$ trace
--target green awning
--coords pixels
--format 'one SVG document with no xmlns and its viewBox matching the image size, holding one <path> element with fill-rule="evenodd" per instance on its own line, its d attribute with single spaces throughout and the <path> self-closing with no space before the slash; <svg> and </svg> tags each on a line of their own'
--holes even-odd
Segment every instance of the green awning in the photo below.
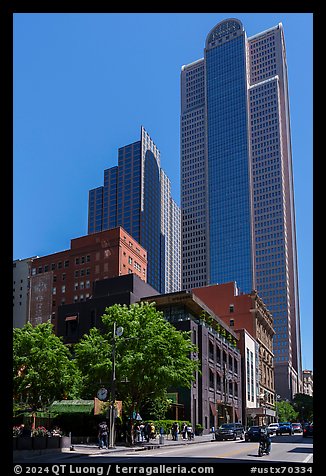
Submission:
<svg viewBox="0 0 326 476">
<path fill-rule="evenodd" d="M 82 413 L 91 414 L 94 409 L 94 400 L 61 400 L 59 401 L 55 401 L 49 406 L 48 411 L 52 413 Z"/>
</svg>

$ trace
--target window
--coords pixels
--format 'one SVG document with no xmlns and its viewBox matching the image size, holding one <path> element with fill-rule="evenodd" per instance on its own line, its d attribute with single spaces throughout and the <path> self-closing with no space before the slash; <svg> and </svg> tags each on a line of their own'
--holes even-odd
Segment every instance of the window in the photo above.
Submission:
<svg viewBox="0 0 326 476">
<path fill-rule="evenodd" d="M 230 327 L 232 327 L 234 326 L 234 319 L 230 319 L 230 325 L 229 323 Z"/>
<path fill-rule="evenodd" d="M 232 313 L 234 312 L 234 304 L 230 304 L 229 308 L 229 312 Z"/>
</svg>

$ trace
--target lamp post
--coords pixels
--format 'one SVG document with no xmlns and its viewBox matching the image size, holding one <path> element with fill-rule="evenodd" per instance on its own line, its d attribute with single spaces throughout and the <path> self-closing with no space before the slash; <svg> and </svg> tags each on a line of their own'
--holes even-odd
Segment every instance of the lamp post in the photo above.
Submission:
<svg viewBox="0 0 326 476">
<path fill-rule="evenodd" d="M 114 322 L 113 325 L 112 353 L 112 365 L 111 388 L 111 397 L 110 416 L 109 447 L 111 448 L 115 447 L 115 409 L 116 387 L 116 377 L 115 362 L 116 340 L 116 336 L 120 337 L 123 333 L 123 328 L 121 327 L 116 328 L 116 322 Z"/>
<path fill-rule="evenodd" d="M 276 410 L 276 421 L 278 424 L 279 420 L 278 409 L 278 404 L 277 406 L 279 399 L 280 401 L 281 396 L 277 394 L 276 397 L 276 402 L 275 406 Z"/>
</svg>

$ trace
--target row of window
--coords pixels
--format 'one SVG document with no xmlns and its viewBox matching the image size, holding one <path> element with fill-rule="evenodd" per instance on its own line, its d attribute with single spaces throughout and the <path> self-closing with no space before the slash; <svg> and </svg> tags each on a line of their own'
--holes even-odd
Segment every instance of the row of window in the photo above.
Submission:
<svg viewBox="0 0 326 476">
<path fill-rule="evenodd" d="M 39 266 L 38 268 L 34 267 L 31 271 L 32 276 L 45 272 L 47 272 L 51 270 L 60 269 L 69 267 L 69 260 L 63 260 L 65 261 L 60 261 L 57 263 L 53 263 L 50 265 Z"/>
</svg>

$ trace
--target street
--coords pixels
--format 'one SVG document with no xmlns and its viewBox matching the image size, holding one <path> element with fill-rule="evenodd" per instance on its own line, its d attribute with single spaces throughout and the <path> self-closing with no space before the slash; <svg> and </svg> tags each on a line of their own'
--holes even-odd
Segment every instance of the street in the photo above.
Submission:
<svg viewBox="0 0 326 476">
<path fill-rule="evenodd" d="M 261 457 L 257 455 L 258 447 L 258 442 L 247 442 L 243 440 L 231 441 L 214 441 L 208 440 L 201 443 L 182 444 L 173 446 L 162 446 L 150 449 L 123 449 L 118 451 L 106 450 L 100 450 L 94 446 L 90 449 L 76 447 L 74 452 L 45 454 L 23 461 L 33 463 L 77 463 L 81 464 L 114 463 L 144 464 L 155 463 L 232 463 L 313 463 L 313 438 L 303 438 L 301 434 L 290 436 L 272 436 L 272 449 L 270 455 Z"/>
</svg>

